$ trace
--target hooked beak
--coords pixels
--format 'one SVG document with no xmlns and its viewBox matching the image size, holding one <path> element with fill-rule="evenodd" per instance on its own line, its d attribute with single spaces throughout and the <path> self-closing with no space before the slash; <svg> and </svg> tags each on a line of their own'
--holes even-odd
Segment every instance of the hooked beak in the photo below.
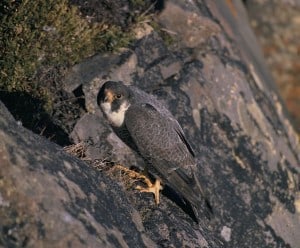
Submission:
<svg viewBox="0 0 300 248">
<path fill-rule="evenodd" d="M 114 95 L 110 90 L 106 90 L 105 93 L 104 102 L 107 103 L 112 103 L 114 99 Z"/>
</svg>

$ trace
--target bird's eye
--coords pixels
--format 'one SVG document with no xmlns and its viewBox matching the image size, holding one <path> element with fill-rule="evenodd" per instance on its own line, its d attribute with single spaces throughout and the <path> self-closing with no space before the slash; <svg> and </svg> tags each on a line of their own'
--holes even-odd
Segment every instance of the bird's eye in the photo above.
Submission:
<svg viewBox="0 0 300 248">
<path fill-rule="evenodd" d="M 122 96 L 122 94 L 117 94 L 116 97 L 118 99 L 120 99 Z"/>
</svg>

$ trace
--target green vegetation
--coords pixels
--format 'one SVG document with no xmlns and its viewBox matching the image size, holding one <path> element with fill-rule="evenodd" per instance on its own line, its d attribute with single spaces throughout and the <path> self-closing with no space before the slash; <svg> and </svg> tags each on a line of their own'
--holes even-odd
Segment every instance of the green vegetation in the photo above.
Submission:
<svg viewBox="0 0 300 248">
<path fill-rule="evenodd" d="M 34 1 L 26 0 L 13 1 L 9 0 L 2 0 L 0 6 L 0 91 L 5 92 L 25 92 L 38 99 L 42 99 L 45 103 L 45 106 L 51 107 L 51 97 L 48 89 L 42 86 L 35 78 L 35 74 L 40 67 L 58 65 L 72 65 L 81 60 L 98 52 L 111 51 L 123 46 L 127 46 L 132 39 L 132 34 L 129 32 L 125 32 L 118 26 L 109 23 L 90 23 L 87 19 L 82 16 L 76 7 L 70 6 L 67 0 L 38 0 Z"/>
</svg>

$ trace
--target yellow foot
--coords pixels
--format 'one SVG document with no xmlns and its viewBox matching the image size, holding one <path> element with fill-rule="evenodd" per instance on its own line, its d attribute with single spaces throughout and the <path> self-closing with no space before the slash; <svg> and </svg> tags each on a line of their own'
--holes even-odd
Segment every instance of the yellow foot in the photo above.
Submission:
<svg viewBox="0 0 300 248">
<path fill-rule="evenodd" d="M 146 188 L 139 186 L 138 186 L 135 188 L 141 192 L 149 192 L 154 194 L 156 204 L 159 204 L 159 191 L 162 190 L 162 186 L 161 185 L 160 180 L 157 179 L 154 184 L 152 183 L 148 177 L 143 174 L 148 174 L 147 171 L 148 170 L 145 170 L 141 173 L 135 171 L 127 168 L 123 166 L 119 165 L 116 165 L 113 167 L 115 171 L 123 172 L 122 173 L 122 174 L 131 179 L 133 179 L 136 181 L 143 181 L 147 186 Z"/>
<path fill-rule="evenodd" d="M 159 197 L 159 191 L 162 190 L 162 186 L 161 186 L 159 178 L 158 180 L 157 178 L 154 184 L 150 183 L 152 182 L 147 178 L 144 178 L 148 180 L 144 180 L 148 187 L 149 188 L 144 188 L 140 186 L 137 186 L 136 189 L 139 190 L 141 191 L 139 192 L 149 192 L 154 194 L 155 199 L 155 203 L 158 205 L 160 200 Z"/>
</svg>

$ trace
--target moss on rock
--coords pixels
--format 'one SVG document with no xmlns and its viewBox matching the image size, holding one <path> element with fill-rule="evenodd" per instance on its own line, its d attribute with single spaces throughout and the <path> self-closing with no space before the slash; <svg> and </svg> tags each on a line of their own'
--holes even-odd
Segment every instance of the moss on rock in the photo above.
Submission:
<svg viewBox="0 0 300 248">
<path fill-rule="evenodd" d="M 120 27 L 104 22 L 98 23 L 90 22 L 88 18 L 83 17 L 76 6 L 69 5 L 68 0 L 31 1 L 27 0 L 13 2 L 8 0 L 3 0 L 0 4 L 0 8 L 2 13 L 0 17 L 0 48 L 2 56 L 0 63 L 0 90 L 10 92 L 27 92 L 40 99 L 43 99 L 48 106 L 51 99 L 49 91 L 40 84 L 34 77 L 37 69 L 43 66 L 50 66 L 59 64 L 64 65 L 71 65 L 81 60 L 98 52 L 109 51 L 115 50 L 119 47 L 128 45 L 132 36 L 130 32 L 123 32 Z"/>
</svg>

